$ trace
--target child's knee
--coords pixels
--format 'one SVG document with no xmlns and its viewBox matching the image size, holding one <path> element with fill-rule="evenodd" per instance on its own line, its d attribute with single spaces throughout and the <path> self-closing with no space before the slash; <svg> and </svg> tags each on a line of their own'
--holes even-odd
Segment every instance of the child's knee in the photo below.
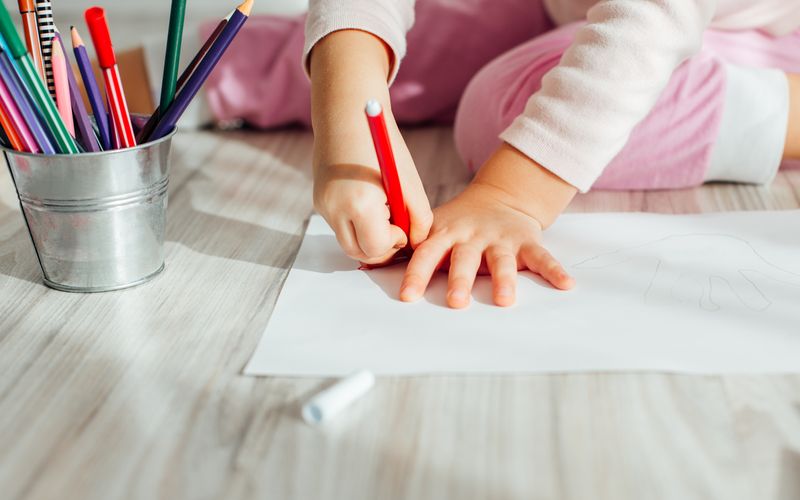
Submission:
<svg viewBox="0 0 800 500">
<path fill-rule="evenodd" d="M 528 98 L 540 89 L 542 77 L 557 64 L 572 40 L 576 26 L 570 25 L 556 30 L 519 46 L 490 62 L 474 76 L 466 88 L 460 101 L 454 124 L 455 145 L 460 156 L 471 171 L 476 171 L 501 143 L 499 136 L 524 109 Z"/>
</svg>

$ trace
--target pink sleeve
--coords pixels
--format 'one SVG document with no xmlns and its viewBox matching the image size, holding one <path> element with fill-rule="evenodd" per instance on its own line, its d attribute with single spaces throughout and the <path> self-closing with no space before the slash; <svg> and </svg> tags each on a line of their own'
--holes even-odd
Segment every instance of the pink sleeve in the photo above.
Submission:
<svg viewBox="0 0 800 500">
<path fill-rule="evenodd" d="M 541 89 L 529 98 L 523 113 L 500 135 L 502 139 L 582 191 L 587 191 L 609 163 L 625 145 L 633 129 L 650 111 L 669 81 L 674 70 L 700 48 L 704 31 L 710 22 L 716 7 L 717 0 L 605 0 L 589 10 L 586 25 L 577 31 L 575 41 L 564 54 L 559 64 L 543 77 Z"/>
<path fill-rule="evenodd" d="M 308 57 L 314 45 L 325 36 L 334 31 L 345 29 L 356 29 L 368 32 L 382 39 L 394 53 L 394 63 L 389 76 L 390 83 L 395 79 L 400 62 L 406 53 L 406 44 L 405 35 L 414 23 L 414 0 L 310 0 L 308 16 L 306 22 L 306 34 L 303 55 L 303 66 L 308 74 Z"/>
</svg>

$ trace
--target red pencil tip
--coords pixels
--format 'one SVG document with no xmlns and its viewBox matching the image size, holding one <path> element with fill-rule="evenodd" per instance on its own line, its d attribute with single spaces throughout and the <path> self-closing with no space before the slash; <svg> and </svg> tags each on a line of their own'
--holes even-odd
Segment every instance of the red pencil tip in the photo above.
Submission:
<svg viewBox="0 0 800 500">
<path fill-rule="evenodd" d="M 104 8 L 99 7 L 91 7 L 85 11 L 85 18 L 98 58 L 99 65 L 103 68 L 109 68 L 114 66 L 116 62 L 108 26 L 106 21 Z"/>
</svg>

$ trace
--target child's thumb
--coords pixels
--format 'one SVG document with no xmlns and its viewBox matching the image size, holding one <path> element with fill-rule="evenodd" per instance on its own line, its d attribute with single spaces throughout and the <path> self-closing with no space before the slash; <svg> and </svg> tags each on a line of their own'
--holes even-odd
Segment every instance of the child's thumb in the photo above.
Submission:
<svg viewBox="0 0 800 500">
<path fill-rule="evenodd" d="M 408 238 L 401 228 L 392 224 L 390 227 L 391 240 L 393 243 L 393 248 L 398 250 L 403 248 L 407 246 L 408 242 Z"/>
</svg>

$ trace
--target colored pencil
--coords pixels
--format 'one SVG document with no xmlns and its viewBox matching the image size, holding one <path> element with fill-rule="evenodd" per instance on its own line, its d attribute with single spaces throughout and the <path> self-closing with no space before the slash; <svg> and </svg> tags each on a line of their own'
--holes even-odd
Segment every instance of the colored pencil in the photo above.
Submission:
<svg viewBox="0 0 800 500">
<path fill-rule="evenodd" d="M 9 47 L 11 55 L 16 62 L 23 83 L 27 91 L 31 93 L 36 104 L 46 123 L 49 130 L 53 135 L 59 152 L 69 154 L 79 152 L 77 145 L 67 130 L 56 109 L 55 105 L 43 83 L 36 72 L 31 59 L 16 30 L 9 13 L 4 4 L 0 3 L 0 33 L 7 43 Z"/>
<path fill-rule="evenodd" d="M 86 10 L 85 17 L 98 57 L 99 64 L 103 71 L 107 94 L 115 133 L 122 147 L 132 147 L 136 145 L 136 139 L 134 134 L 117 64 L 105 15 L 104 9 L 100 7 L 93 7 Z"/>
<path fill-rule="evenodd" d="M 227 23 L 229 19 L 223 18 L 206 40 L 201 48 L 193 58 L 182 73 L 177 82 L 176 91 L 180 91 L 199 63 L 207 53 Z M 137 135 L 137 142 L 141 143 L 145 141 L 148 136 L 152 133 L 153 129 L 157 123 L 162 108 L 159 106 L 152 114 L 145 124 L 139 131 Z"/>
<path fill-rule="evenodd" d="M 165 58 L 165 62 L 162 79 L 161 96 L 159 107 L 166 110 L 173 101 L 175 96 L 183 33 L 183 29 L 185 16 L 186 0 L 172 0 L 170 14 L 168 35 Z"/>
<path fill-rule="evenodd" d="M 6 133 L 13 147 L 14 141 L 12 134 L 16 136 L 21 144 L 19 148 L 14 148 L 23 151 L 37 153 L 41 151 L 23 117 L 13 95 L 3 79 L 0 77 L 0 104 L 6 117 L 3 123 L 5 128 L 6 120 L 13 129 L 13 133 Z"/>
<path fill-rule="evenodd" d="M 74 54 L 93 113 L 98 130 L 98 134 L 100 145 L 104 150 L 109 150 L 113 148 L 112 144 L 108 116 L 94 73 L 86 48 L 75 26 L 71 27 L 71 34 Z"/>
<path fill-rule="evenodd" d="M 25 151 L 25 147 L 13 123 L 9 113 L 8 105 L 9 103 L 0 97 L 0 125 L 9 141 L 11 148 L 17 151 Z"/>
<path fill-rule="evenodd" d="M 117 132 L 116 127 L 111 126 L 110 130 L 112 147 L 114 149 L 121 149 L 122 147 L 119 135 L 115 132 Z M 109 123 L 113 123 L 113 119 L 110 111 L 109 113 L 108 119 Z M 109 104 L 109 108 L 111 107 Z"/>
<path fill-rule="evenodd" d="M 52 44 L 51 64 L 53 71 L 56 95 L 56 102 L 58 111 L 71 135 L 75 138 L 75 130 L 72 110 L 72 106 L 67 75 L 67 61 L 64 59 L 61 45 L 58 38 L 54 38 Z"/>
<path fill-rule="evenodd" d="M 179 119 L 223 55 L 233 39 L 249 17 L 254 0 L 245 0 L 234 12 L 211 47 L 206 55 L 188 78 L 184 86 L 176 96 L 174 101 L 163 113 L 148 139 L 155 140 L 164 136 L 174 129 Z"/>
<path fill-rule="evenodd" d="M 365 110 L 381 173 L 382 183 L 387 196 L 390 213 L 391 222 L 402 229 L 409 236 L 410 226 L 409 215 L 404 201 L 395 159 L 389 137 L 382 108 L 379 102 L 371 99 L 367 104 Z"/>
<path fill-rule="evenodd" d="M 51 60 L 52 48 L 52 43 L 55 33 L 55 27 L 53 19 L 52 0 L 35 0 L 37 20 L 37 24 L 44 68 L 44 79 L 51 97 L 55 100 L 55 88 L 54 84 Z"/>
<path fill-rule="evenodd" d="M 24 89 L 24 85 L 8 54 L 9 54 L 5 41 L 0 36 L 0 76 L 8 87 L 17 104 L 26 123 L 43 153 L 48 154 L 55 154 L 56 150 L 54 142 L 49 133 L 45 130 L 45 126 L 43 120 L 36 111 L 36 104 L 31 95 Z"/>
<path fill-rule="evenodd" d="M 36 13 L 36 8 L 34 0 L 18 0 L 19 10 L 22 17 L 23 28 L 26 44 L 35 66 L 41 78 L 45 80 L 45 74 L 38 28 L 38 23 Z"/>
<path fill-rule="evenodd" d="M 86 151 L 93 152 L 100 151 L 100 147 L 80 91 L 74 71 L 68 57 L 67 49 L 63 42 L 60 32 L 56 29 L 56 37 L 61 47 L 61 52 L 64 59 L 67 63 L 66 66 L 72 112 L 76 126 L 76 138 Z"/>
</svg>

